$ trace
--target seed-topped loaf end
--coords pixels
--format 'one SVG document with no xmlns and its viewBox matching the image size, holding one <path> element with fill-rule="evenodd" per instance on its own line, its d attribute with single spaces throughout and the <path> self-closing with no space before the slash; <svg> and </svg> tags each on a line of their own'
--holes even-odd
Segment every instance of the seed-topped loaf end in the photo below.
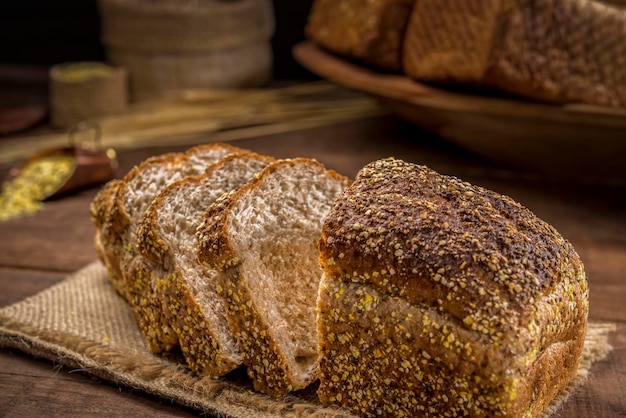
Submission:
<svg viewBox="0 0 626 418">
<path fill-rule="evenodd" d="M 474 415 L 537 416 L 560 390 L 565 387 L 576 372 L 586 332 L 588 305 L 588 291 L 583 265 L 573 247 L 556 230 L 512 199 L 417 165 L 393 159 L 373 162 L 361 170 L 353 184 L 336 202 L 325 221 L 319 247 L 324 274 L 318 297 L 318 331 L 321 378 L 319 393 L 322 403 L 347 407 L 354 412 L 367 415 L 386 414 L 406 416 L 445 414 L 452 416 Z"/>
</svg>

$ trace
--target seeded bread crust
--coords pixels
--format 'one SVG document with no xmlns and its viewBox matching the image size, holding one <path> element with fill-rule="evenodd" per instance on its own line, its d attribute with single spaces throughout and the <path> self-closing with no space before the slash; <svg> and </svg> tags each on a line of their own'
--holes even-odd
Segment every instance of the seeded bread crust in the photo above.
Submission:
<svg viewBox="0 0 626 418">
<path fill-rule="evenodd" d="M 131 306 L 139 326 L 153 352 L 158 353 L 171 350 L 178 346 L 178 338 L 175 332 L 168 326 L 159 304 L 155 303 L 145 304 L 147 292 L 150 292 L 152 276 L 150 268 L 145 265 L 145 260 L 139 261 L 134 260 L 141 256 L 137 248 L 136 230 L 145 209 L 161 190 L 171 183 L 187 176 L 201 174 L 210 164 L 227 155 L 241 150 L 226 144 L 216 143 L 193 147 L 183 153 L 170 153 L 148 158 L 125 174 L 118 187 L 115 198 L 107 218 L 110 242 L 104 245 L 106 256 L 111 264 L 120 270 L 127 301 Z M 150 176 L 151 171 L 160 174 L 155 178 Z M 131 206 L 126 207 L 126 201 L 131 201 Z"/>
<path fill-rule="evenodd" d="M 144 214 L 138 232 L 139 249 L 143 256 L 153 264 L 152 292 L 147 295 L 146 304 L 160 303 L 168 325 L 174 329 L 189 368 L 198 374 L 216 377 L 226 374 L 242 363 L 239 348 L 228 326 L 225 308 L 216 290 L 217 272 L 205 268 L 197 262 L 195 232 L 206 208 L 224 193 L 244 185 L 251 177 L 275 159 L 250 152 L 240 152 L 228 156 L 211 165 L 201 176 L 189 177 L 169 185 L 158 195 Z M 175 208 L 177 201 L 184 205 L 185 223 L 178 226 L 174 215 L 167 210 L 168 205 Z M 195 282 L 200 277 L 202 282 Z M 185 228 L 185 232 L 178 229 Z"/>
<path fill-rule="evenodd" d="M 90 204 L 90 211 L 91 219 L 96 229 L 96 233 L 94 237 L 94 246 L 100 259 L 106 268 L 109 280 L 115 289 L 122 297 L 126 298 L 126 292 L 124 286 L 123 278 L 118 264 L 110 262 L 109 255 L 115 251 L 112 247 L 114 242 L 113 232 L 108 220 L 118 188 L 121 182 L 118 178 L 106 183 L 98 192 Z"/>
<path fill-rule="evenodd" d="M 420 166 L 393 159 L 372 162 L 361 170 L 352 186 L 339 198 L 325 221 L 319 247 L 324 274 L 318 298 L 318 330 L 321 382 L 318 394 L 323 404 L 341 406 L 367 416 L 386 414 L 397 416 L 540 416 L 545 407 L 576 373 L 586 331 L 588 307 L 588 290 L 583 265 L 571 244 L 554 229 L 512 199 Z"/>
<path fill-rule="evenodd" d="M 248 184 L 221 197 L 209 208 L 201 225 L 198 229 L 198 258 L 201 263 L 210 268 L 220 271 L 220 292 L 226 303 L 227 317 L 241 348 L 244 363 L 256 389 L 272 396 L 278 396 L 305 387 L 317 378 L 316 361 L 311 362 L 314 366 L 303 381 L 295 377 L 297 367 L 277 342 L 278 325 L 288 327 L 292 325 L 288 323 L 274 324 L 268 322 L 268 316 L 259 306 L 259 302 L 250 287 L 250 282 L 256 277 L 246 277 L 241 266 L 243 256 L 235 250 L 229 228 L 229 218 L 236 216 L 232 210 L 239 198 L 261 187 L 263 183 L 271 181 L 275 173 L 300 165 L 309 166 L 311 170 L 325 175 L 343 189 L 348 185 L 348 179 L 324 167 L 314 160 L 299 158 L 291 160 L 281 160 L 271 164 L 262 171 Z M 312 254 L 293 254 L 293 257 L 308 257 Z M 279 199 L 288 197 L 273 195 L 266 199 Z M 302 284 L 294 286 L 294 293 L 298 291 Z M 313 353 L 314 358 L 317 359 L 317 353 Z M 300 279 L 294 276 L 294 281 Z"/>
<path fill-rule="evenodd" d="M 405 29 L 415 0 L 375 0 L 371 1 L 357 0 L 316 0 L 312 6 L 305 30 L 308 38 L 336 53 L 352 57 L 387 70 L 398 72 L 402 72 L 402 48 Z"/>
<path fill-rule="evenodd" d="M 103 226 L 106 221 L 109 212 L 113 203 L 113 200 L 121 181 L 118 179 L 113 179 L 104 184 L 93 199 L 90 205 L 90 213 L 91 219 L 95 227 L 99 229 Z"/>
</svg>

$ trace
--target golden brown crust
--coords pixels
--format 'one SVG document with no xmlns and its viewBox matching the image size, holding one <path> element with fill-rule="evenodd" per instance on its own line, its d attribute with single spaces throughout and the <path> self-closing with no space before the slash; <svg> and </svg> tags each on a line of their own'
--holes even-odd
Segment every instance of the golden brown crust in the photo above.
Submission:
<svg viewBox="0 0 626 418">
<path fill-rule="evenodd" d="M 543 387 L 562 388 L 576 369 L 584 335 L 588 308 L 586 279 L 581 261 L 571 245 L 552 227 L 509 198 L 419 166 L 392 159 L 375 161 L 363 168 L 353 184 L 336 203 L 325 223 L 320 244 L 320 260 L 326 275 L 318 303 L 323 376 L 320 396 L 327 403 L 349 403 L 353 410 L 363 412 L 360 408 L 399 408 L 388 402 L 390 392 L 407 399 L 407 409 L 394 412 L 409 415 L 419 413 L 419 405 L 472 414 L 489 413 L 516 414 L 536 406 L 555 394 L 535 392 L 535 383 L 542 382 Z M 350 362 L 369 368 L 365 373 L 380 384 L 381 396 L 370 395 L 371 404 L 361 405 L 336 384 L 337 370 Z M 560 344 L 570 344 L 567 368 L 548 369 L 536 359 Z M 393 355 L 376 358 L 375 352 L 357 347 L 361 355 L 352 360 L 345 342 L 365 341 L 381 351 L 389 340 Z M 398 381 L 415 384 L 414 397 L 404 388 L 395 387 Z M 351 330 L 349 317 L 360 318 L 363 323 Z M 420 389 L 432 393 L 430 400 L 418 399 Z M 398 359 L 398 364 L 384 366 L 384 358 Z M 424 375 L 437 376 L 434 381 L 423 380 Z M 407 323 L 404 318 L 410 313 L 414 318 Z M 409 359 L 410 365 L 402 365 L 402 358 Z M 390 328 L 400 332 L 389 334 Z M 448 383 L 437 384 L 439 378 Z"/>
</svg>

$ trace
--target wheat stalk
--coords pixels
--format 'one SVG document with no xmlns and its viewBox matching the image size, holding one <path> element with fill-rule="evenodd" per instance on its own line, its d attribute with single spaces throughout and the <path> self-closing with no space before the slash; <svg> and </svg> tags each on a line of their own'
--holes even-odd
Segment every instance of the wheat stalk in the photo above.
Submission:
<svg viewBox="0 0 626 418">
<path fill-rule="evenodd" d="M 150 146 L 191 144 L 198 141 L 228 141 L 273 133 L 323 126 L 348 120 L 387 113 L 373 98 L 351 92 L 325 80 L 281 88 L 240 90 L 188 90 L 162 100 L 135 104 L 126 113 L 94 120 L 100 126 L 102 147 L 128 149 Z M 0 145 L 0 165 L 14 164 L 43 149 L 68 146 L 67 132 L 44 135 L 4 139 Z"/>
</svg>

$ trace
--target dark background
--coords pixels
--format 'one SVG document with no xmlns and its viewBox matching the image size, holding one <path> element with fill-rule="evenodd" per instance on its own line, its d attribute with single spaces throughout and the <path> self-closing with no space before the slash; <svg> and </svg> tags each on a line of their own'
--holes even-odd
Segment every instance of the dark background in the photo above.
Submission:
<svg viewBox="0 0 626 418">
<path fill-rule="evenodd" d="M 104 49 L 99 39 L 100 24 L 96 0 L 0 0 L 0 67 L 5 69 L 2 73 L 6 75 L 6 68 L 47 67 L 67 61 L 105 61 Z M 304 26 L 313 0 L 273 0 L 276 26 L 272 42 L 274 57 L 274 76 L 278 79 L 292 79 L 313 78 L 314 76 L 294 61 L 291 52 L 293 46 L 304 38 Z"/>
</svg>

